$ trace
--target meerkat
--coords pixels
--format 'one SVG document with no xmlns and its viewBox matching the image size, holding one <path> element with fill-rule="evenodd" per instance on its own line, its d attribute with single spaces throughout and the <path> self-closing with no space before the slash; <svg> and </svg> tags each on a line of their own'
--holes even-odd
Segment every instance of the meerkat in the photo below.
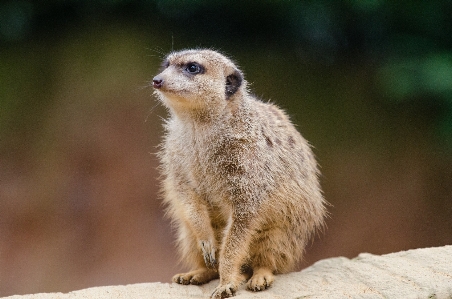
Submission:
<svg viewBox="0 0 452 299">
<path fill-rule="evenodd" d="M 175 283 L 199 285 L 218 278 L 221 280 L 210 298 L 224 298 L 234 296 L 240 284 L 247 281 L 247 288 L 253 291 L 261 291 L 272 285 L 276 274 L 291 271 L 301 259 L 306 244 L 311 235 L 323 225 L 326 212 L 325 203 L 318 179 L 319 170 L 309 144 L 298 132 L 285 113 L 274 104 L 262 102 L 250 93 L 243 74 L 232 60 L 215 51 L 206 49 L 189 49 L 169 54 L 163 62 L 161 73 L 153 78 L 153 85 L 157 98 L 167 107 L 170 115 L 165 124 L 166 131 L 159 155 L 163 174 L 163 194 L 168 213 L 176 227 L 181 260 L 192 270 L 186 273 L 176 274 L 172 279 Z"/>
</svg>

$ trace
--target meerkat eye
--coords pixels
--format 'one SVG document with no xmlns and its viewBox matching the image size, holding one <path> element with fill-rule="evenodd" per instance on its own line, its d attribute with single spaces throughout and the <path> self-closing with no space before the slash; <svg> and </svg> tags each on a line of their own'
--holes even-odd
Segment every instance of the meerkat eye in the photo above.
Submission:
<svg viewBox="0 0 452 299">
<path fill-rule="evenodd" d="M 186 66 L 185 70 L 189 73 L 192 74 L 198 74 L 203 72 L 203 67 L 196 63 L 188 63 Z"/>
</svg>

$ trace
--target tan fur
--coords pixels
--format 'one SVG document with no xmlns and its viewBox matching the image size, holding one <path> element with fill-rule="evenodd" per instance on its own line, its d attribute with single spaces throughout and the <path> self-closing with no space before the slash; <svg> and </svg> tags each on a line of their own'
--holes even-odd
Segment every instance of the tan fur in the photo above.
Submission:
<svg viewBox="0 0 452 299">
<path fill-rule="evenodd" d="M 201 284 L 220 277 L 220 283 L 211 298 L 221 298 L 233 296 L 240 284 L 248 279 L 248 289 L 259 291 L 271 286 L 275 274 L 291 271 L 301 258 L 308 239 L 323 223 L 326 212 L 325 204 L 318 181 L 318 168 L 309 144 L 296 130 L 285 113 L 273 104 L 263 103 L 250 94 L 242 74 L 231 60 L 213 50 L 186 50 L 169 54 L 165 61 L 163 71 L 154 78 L 155 93 L 171 113 L 166 125 L 166 133 L 160 155 L 164 177 L 163 190 L 168 213 L 177 227 L 178 243 L 183 262 L 191 268 L 190 272 L 175 275 L 172 281 L 183 284 Z M 198 74 L 190 74 L 187 69 L 191 62 L 202 67 Z"/>
</svg>

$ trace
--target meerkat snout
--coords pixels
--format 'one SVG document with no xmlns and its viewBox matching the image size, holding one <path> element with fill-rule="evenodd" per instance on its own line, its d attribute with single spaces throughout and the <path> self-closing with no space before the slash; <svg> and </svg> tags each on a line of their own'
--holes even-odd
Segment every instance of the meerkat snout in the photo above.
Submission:
<svg viewBox="0 0 452 299">
<path fill-rule="evenodd" d="M 153 78 L 153 87 L 157 89 L 160 89 L 162 87 L 163 83 L 163 79 L 162 79 L 158 76 L 157 76 Z"/>
</svg>

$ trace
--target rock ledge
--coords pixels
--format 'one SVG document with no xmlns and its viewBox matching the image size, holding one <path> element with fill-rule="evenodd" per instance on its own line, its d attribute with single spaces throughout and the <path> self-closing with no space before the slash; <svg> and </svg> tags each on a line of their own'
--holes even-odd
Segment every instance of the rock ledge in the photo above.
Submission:
<svg viewBox="0 0 452 299">
<path fill-rule="evenodd" d="M 305 298 L 314 299 L 349 298 L 428 298 L 433 299 L 452 298 L 452 245 L 442 247 L 418 249 L 394 253 L 380 256 L 364 253 L 353 259 L 340 257 L 321 260 L 310 267 L 300 272 L 278 275 L 272 287 L 264 292 L 254 293 L 246 290 L 243 285 L 239 290 L 235 298 Z M 219 281 L 214 281 L 202 286 L 183 286 L 175 284 L 161 283 L 147 283 L 122 286 L 110 286 L 89 288 L 68 293 L 49 293 L 3 297 L 11 299 L 79 299 L 94 298 L 98 299 L 117 298 L 164 298 L 180 299 L 191 298 L 208 298 Z"/>
</svg>

